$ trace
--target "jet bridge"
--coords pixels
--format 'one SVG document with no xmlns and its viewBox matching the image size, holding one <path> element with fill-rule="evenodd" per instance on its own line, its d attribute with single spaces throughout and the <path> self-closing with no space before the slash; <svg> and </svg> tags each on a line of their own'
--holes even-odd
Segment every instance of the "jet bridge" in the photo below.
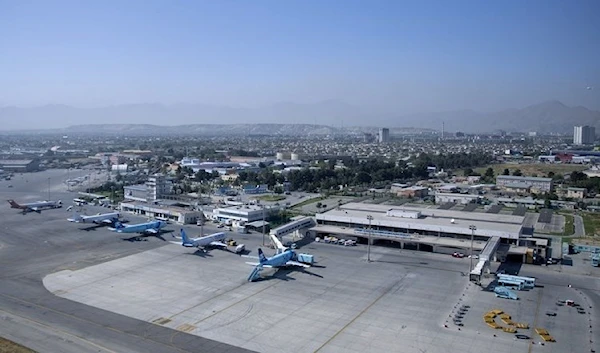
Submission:
<svg viewBox="0 0 600 353">
<path fill-rule="evenodd" d="M 495 258 L 495 254 L 500 244 L 500 237 L 495 236 L 490 238 L 489 238 L 484 248 L 481 252 L 479 256 L 479 261 L 472 270 L 469 275 L 469 280 L 480 284 L 482 275 L 486 269 L 489 273 L 489 262 Z"/>
<path fill-rule="evenodd" d="M 281 253 L 287 249 L 281 242 L 280 238 L 286 235 L 298 232 L 303 229 L 309 228 L 314 226 L 315 224 L 314 220 L 310 217 L 302 217 L 288 223 L 278 227 L 270 231 L 269 236 L 274 246 L 277 250 L 277 253 Z"/>
</svg>

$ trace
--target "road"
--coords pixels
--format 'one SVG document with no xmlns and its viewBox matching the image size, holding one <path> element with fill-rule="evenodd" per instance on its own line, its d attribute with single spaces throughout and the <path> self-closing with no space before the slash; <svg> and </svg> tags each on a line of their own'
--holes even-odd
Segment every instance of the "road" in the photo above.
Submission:
<svg viewBox="0 0 600 353">
<path fill-rule="evenodd" d="M 578 215 L 574 215 L 574 237 L 580 237 L 585 236 L 585 230 L 584 226 L 583 219 L 582 217 Z"/>
<path fill-rule="evenodd" d="M 65 208 L 25 214 L 9 207 L 5 200 L 11 198 L 21 202 L 47 198 L 49 188 L 52 199 L 70 200 L 77 196 L 73 193 L 60 192 L 64 173 L 56 171 L 18 175 L 10 181 L 0 181 L 0 216 L 2 220 L 0 231 L 0 330 L 4 337 L 41 352 L 194 352 L 202 351 L 219 352 L 249 352 L 235 347 L 84 305 L 53 295 L 44 288 L 42 280 L 45 275 L 66 268 L 80 268 L 162 246 L 164 242 L 156 238 L 138 242 L 126 242 L 109 232 L 82 231 L 81 226 L 65 221 L 70 214 L 65 212 Z M 100 212 L 107 209 L 99 208 L 91 211 Z"/>
</svg>

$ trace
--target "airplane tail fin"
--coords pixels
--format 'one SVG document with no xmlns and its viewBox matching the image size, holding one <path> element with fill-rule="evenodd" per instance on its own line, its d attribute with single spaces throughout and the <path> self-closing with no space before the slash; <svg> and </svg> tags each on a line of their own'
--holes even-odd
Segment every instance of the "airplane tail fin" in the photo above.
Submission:
<svg viewBox="0 0 600 353">
<path fill-rule="evenodd" d="M 258 252 L 259 261 L 261 264 L 267 261 L 267 259 L 263 252 L 261 248 L 260 249 L 259 247 Z"/>
<path fill-rule="evenodd" d="M 122 229 L 126 227 L 120 222 L 115 222 L 114 228 L 117 229 Z"/>
<path fill-rule="evenodd" d="M 11 206 L 11 208 L 22 208 L 22 206 L 18 204 L 18 203 L 11 199 L 9 200 L 7 200 Z"/>
<path fill-rule="evenodd" d="M 182 244 L 189 243 L 189 239 L 186 234 L 183 228 L 180 229 L 180 233 L 182 240 Z"/>
</svg>

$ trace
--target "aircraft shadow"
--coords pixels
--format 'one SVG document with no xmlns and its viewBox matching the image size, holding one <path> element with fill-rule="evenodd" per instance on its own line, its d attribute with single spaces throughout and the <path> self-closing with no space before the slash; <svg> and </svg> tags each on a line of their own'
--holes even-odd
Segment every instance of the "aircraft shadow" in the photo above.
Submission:
<svg viewBox="0 0 600 353">
<path fill-rule="evenodd" d="M 255 282 L 267 281 L 272 280 L 295 281 L 296 279 L 288 275 L 294 272 L 298 272 L 312 276 L 320 278 L 324 278 L 323 276 L 307 270 L 306 268 L 298 266 L 297 267 L 292 266 L 285 268 L 279 268 L 275 270 L 265 271 L 264 275 L 254 281 Z"/>
<path fill-rule="evenodd" d="M 184 253 L 187 255 L 196 256 L 204 258 L 213 257 L 209 252 L 201 250 L 202 249 L 197 249 L 197 250 L 191 253 Z"/>
<path fill-rule="evenodd" d="M 161 240 L 165 242 L 166 242 L 166 240 L 159 232 L 159 234 L 139 235 L 134 236 L 127 238 L 122 238 L 123 241 L 135 242 L 144 241 L 148 241 L 149 238 L 153 237 Z"/>
</svg>

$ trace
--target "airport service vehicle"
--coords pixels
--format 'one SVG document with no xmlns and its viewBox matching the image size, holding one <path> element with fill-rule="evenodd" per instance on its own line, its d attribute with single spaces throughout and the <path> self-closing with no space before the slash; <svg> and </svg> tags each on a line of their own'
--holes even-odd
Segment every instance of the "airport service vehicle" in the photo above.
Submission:
<svg viewBox="0 0 600 353">
<path fill-rule="evenodd" d="M 167 222 L 159 220 L 154 220 L 156 221 L 152 221 L 144 223 L 129 225 L 124 225 L 120 222 L 116 222 L 114 228 L 108 228 L 111 230 L 118 233 L 130 233 L 153 234 L 158 234 L 160 230 L 167 225 Z"/>
<path fill-rule="evenodd" d="M 62 200 L 54 201 L 36 201 L 36 202 L 20 204 L 15 201 L 11 199 L 12 200 L 8 200 L 8 201 L 12 208 L 21 209 L 23 213 L 30 212 L 35 212 L 40 213 L 44 209 L 53 209 L 62 207 Z"/>
<path fill-rule="evenodd" d="M 453 257 L 458 258 L 463 258 L 466 256 L 463 253 L 455 252 L 452 255 Z"/>
<path fill-rule="evenodd" d="M 245 246 L 244 244 L 240 244 L 236 246 L 235 251 L 236 254 L 242 254 L 245 250 Z"/>
<path fill-rule="evenodd" d="M 522 334 L 517 334 L 514 336 L 518 339 L 530 339 L 530 337 L 526 335 Z"/>
<path fill-rule="evenodd" d="M 258 252 L 258 258 L 259 262 L 246 262 L 247 264 L 255 266 L 255 267 L 249 276 L 247 281 L 254 281 L 259 278 L 260 272 L 265 268 L 277 268 L 289 266 L 296 266 L 300 267 L 309 268 L 311 265 L 294 260 L 297 256 L 293 249 L 288 249 L 269 258 L 266 257 L 261 249 L 259 247 Z"/>
<path fill-rule="evenodd" d="M 171 241 L 171 243 L 181 245 L 185 247 L 193 247 L 200 248 L 204 250 L 209 247 L 218 247 L 226 249 L 228 245 L 224 241 L 226 236 L 224 232 L 215 233 L 210 235 L 194 238 L 188 238 L 183 228 L 180 229 L 181 238 L 182 242 L 177 242 Z"/>
<path fill-rule="evenodd" d="M 112 213 L 100 214 L 90 216 L 77 214 L 72 217 L 68 219 L 68 221 L 78 223 L 83 223 L 106 224 L 115 224 L 119 219 L 121 213 L 115 212 Z"/>
</svg>

